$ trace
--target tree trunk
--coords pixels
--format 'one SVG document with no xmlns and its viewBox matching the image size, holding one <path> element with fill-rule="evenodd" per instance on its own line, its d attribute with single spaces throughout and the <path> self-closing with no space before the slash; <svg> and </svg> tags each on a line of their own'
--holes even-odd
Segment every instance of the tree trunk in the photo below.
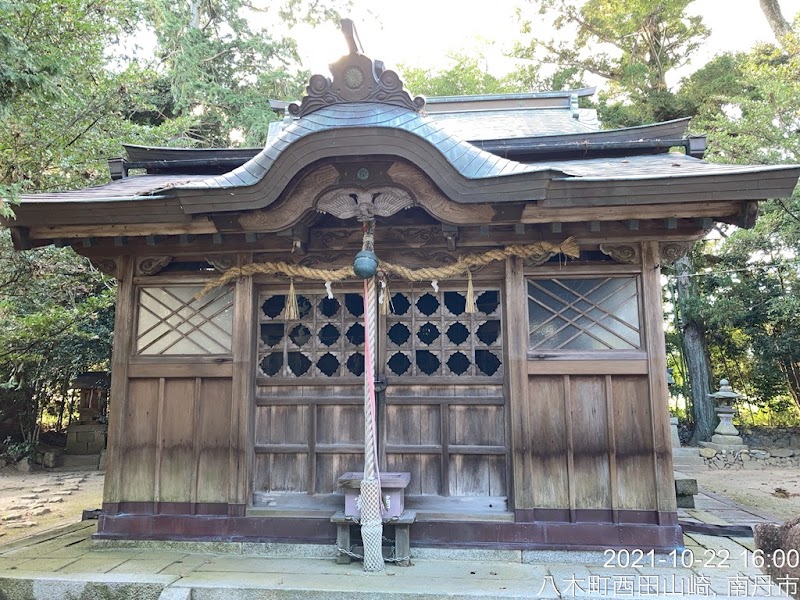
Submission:
<svg viewBox="0 0 800 600">
<path fill-rule="evenodd" d="M 193 29 L 200 29 L 200 13 L 199 9 L 198 0 L 190 0 L 190 10 L 191 16 L 190 27 Z"/>
<path fill-rule="evenodd" d="M 794 402 L 797 409 L 800 410 L 800 368 L 797 362 L 792 359 L 792 357 L 785 357 L 781 362 L 781 368 L 785 377 L 788 389 L 791 397 Z"/>
<path fill-rule="evenodd" d="M 786 35 L 791 32 L 791 25 L 784 17 L 780 7 L 779 0 L 759 0 L 762 11 L 766 18 L 778 42 Z"/>
<path fill-rule="evenodd" d="M 694 431 L 691 442 L 709 441 L 716 427 L 716 417 L 714 401 L 709 397 L 712 387 L 710 362 L 704 325 L 693 315 L 690 307 L 694 304 L 698 294 L 696 282 L 689 275 L 692 271 L 691 259 L 687 256 L 678 260 L 676 264 L 678 302 L 681 314 L 681 325 L 684 339 L 685 359 L 687 365 L 694 426 Z"/>
</svg>

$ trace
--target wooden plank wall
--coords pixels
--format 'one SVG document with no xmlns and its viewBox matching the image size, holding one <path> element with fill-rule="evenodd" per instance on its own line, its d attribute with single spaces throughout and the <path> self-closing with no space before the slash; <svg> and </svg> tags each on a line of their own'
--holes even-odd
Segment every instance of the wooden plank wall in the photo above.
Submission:
<svg viewBox="0 0 800 600">
<path fill-rule="evenodd" d="M 118 467 L 121 471 L 119 499 L 106 498 L 106 502 L 165 502 L 228 503 L 229 463 L 232 383 L 230 378 L 167 378 L 144 377 L 129 379 L 127 409 L 121 417 L 126 424 L 117 443 L 119 452 L 123 459 Z"/>
<path fill-rule="evenodd" d="M 650 408 L 648 396 L 648 381 L 645 375 L 557 375 L 530 375 L 528 390 L 528 418 L 531 425 L 531 454 L 533 487 L 522 486 L 516 500 L 534 508 L 607 509 L 656 509 Z"/>
<path fill-rule="evenodd" d="M 363 394 L 361 384 L 341 385 L 271 385 L 263 381 L 256 389 L 254 429 L 254 489 L 257 504 L 264 495 L 287 492 L 315 494 L 330 494 L 338 491 L 337 479 L 343 472 L 363 470 L 364 427 Z"/>
<path fill-rule="evenodd" d="M 505 397 L 499 384 L 473 383 L 456 385 L 390 385 L 386 392 L 385 415 L 381 420 L 381 435 L 386 467 L 388 471 L 407 471 L 411 473 L 411 482 L 405 493 L 410 496 L 505 497 L 508 492 Z"/>
</svg>

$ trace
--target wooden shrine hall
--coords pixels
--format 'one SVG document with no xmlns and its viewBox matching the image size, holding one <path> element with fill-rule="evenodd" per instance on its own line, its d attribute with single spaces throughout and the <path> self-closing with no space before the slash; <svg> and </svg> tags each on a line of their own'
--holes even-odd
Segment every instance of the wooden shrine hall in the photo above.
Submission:
<svg viewBox="0 0 800 600">
<path fill-rule="evenodd" d="M 718 222 L 751 227 L 761 199 L 789 197 L 800 175 L 800 166 L 746 166 L 704 162 L 705 139 L 686 135 L 688 119 L 618 130 L 600 130 L 595 112 L 577 104 L 593 90 L 427 99 L 411 97 L 396 74 L 351 46 L 351 52 L 331 66 L 332 78 L 314 74 L 300 103 L 273 105 L 286 116 L 274 124 L 264 149 L 176 149 L 127 146 L 127 157 L 110 161 L 112 183 L 88 189 L 24 196 L 10 227 L 17 250 L 48 245 L 69 246 L 118 281 L 105 490 L 97 537 L 120 539 L 210 540 L 334 544 L 337 535 L 331 516 L 345 506 L 337 478 L 364 465 L 365 312 L 377 318 L 375 368 L 377 460 L 382 471 L 410 473 L 404 507 L 417 512 L 410 530 L 411 546 L 482 548 L 674 548 L 683 544 L 677 519 L 669 427 L 660 268 L 682 256 Z M 348 270 L 363 245 L 365 223 L 374 225 L 374 250 L 381 262 L 402 267 L 383 273 L 380 304 L 364 306 L 361 281 Z M 466 257 L 491 257 L 478 265 Z"/>
</svg>

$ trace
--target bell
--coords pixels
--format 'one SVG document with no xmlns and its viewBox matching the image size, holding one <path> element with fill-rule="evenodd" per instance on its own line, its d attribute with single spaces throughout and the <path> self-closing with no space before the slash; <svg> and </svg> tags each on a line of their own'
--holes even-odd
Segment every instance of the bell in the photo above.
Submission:
<svg viewBox="0 0 800 600">
<path fill-rule="evenodd" d="M 354 273 L 361 279 L 369 279 L 375 276 L 377 272 L 379 262 L 375 253 L 369 250 L 361 250 L 355 257 L 353 264 Z"/>
</svg>

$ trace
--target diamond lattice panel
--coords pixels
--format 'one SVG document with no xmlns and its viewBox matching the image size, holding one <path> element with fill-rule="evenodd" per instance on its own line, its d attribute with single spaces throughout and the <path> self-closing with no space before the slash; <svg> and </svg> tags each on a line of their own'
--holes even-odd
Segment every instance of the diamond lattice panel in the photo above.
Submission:
<svg viewBox="0 0 800 600">
<path fill-rule="evenodd" d="M 137 353 L 141 355 L 200 355 L 229 354 L 231 350 L 233 311 L 233 289 L 229 287 L 216 289 L 198 301 L 193 297 L 201 290 L 201 286 L 168 286 L 164 287 L 143 287 L 139 289 L 137 332 Z"/>
<path fill-rule="evenodd" d="M 570 350 L 575 351 L 640 349 L 641 339 L 637 281 L 635 277 L 607 277 L 600 278 L 528 280 L 529 337 L 531 350 Z"/>
</svg>

